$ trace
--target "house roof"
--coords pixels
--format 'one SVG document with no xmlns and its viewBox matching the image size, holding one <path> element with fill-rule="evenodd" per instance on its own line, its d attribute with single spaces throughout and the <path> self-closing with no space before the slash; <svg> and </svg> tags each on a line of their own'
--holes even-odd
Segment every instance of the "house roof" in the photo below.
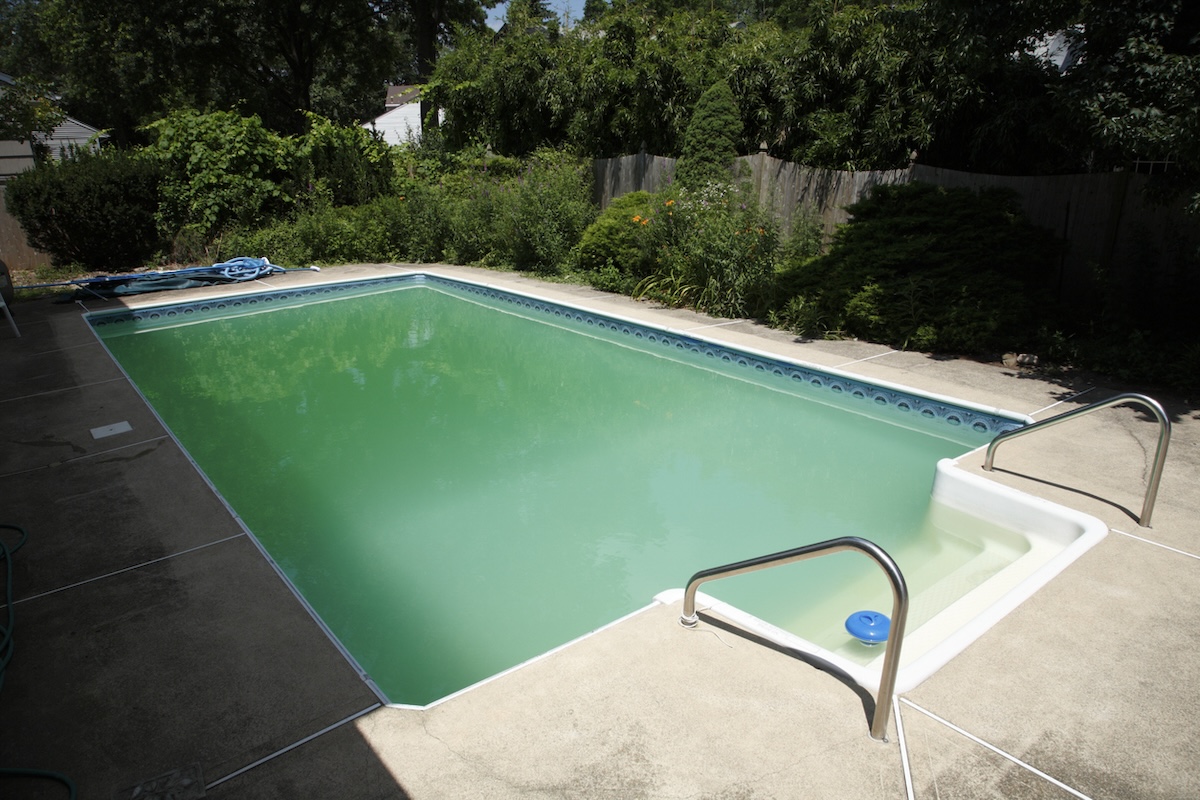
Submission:
<svg viewBox="0 0 1200 800">
<path fill-rule="evenodd" d="M 390 110 L 399 106 L 405 105 L 419 100 L 421 87 L 417 85 L 407 85 L 388 85 L 385 103 L 385 109 Z"/>
</svg>

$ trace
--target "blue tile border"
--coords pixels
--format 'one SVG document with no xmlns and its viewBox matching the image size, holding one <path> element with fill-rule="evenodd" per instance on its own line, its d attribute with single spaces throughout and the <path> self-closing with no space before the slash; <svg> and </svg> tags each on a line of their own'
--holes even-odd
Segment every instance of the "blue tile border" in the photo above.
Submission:
<svg viewBox="0 0 1200 800">
<path fill-rule="evenodd" d="M 1021 420 L 906 392 L 772 358 L 763 357 L 682 334 L 582 310 L 478 284 L 420 273 L 307 286 L 143 308 L 92 312 L 84 316 L 97 331 L 122 328 L 126 323 L 182 321 L 232 313 L 262 310 L 315 299 L 334 298 L 373 289 L 409 285 L 438 285 L 527 311 L 625 335 L 646 344 L 659 346 L 665 350 L 690 352 L 728 364 L 779 377 L 850 400 L 857 400 L 890 410 L 988 438 L 1026 424 Z"/>
</svg>

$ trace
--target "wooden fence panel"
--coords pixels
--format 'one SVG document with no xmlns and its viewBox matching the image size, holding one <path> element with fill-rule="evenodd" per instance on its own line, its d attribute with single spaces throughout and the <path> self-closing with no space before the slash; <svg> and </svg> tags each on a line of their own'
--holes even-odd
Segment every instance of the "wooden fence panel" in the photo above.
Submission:
<svg viewBox="0 0 1200 800">
<path fill-rule="evenodd" d="M 738 163 L 743 172 L 748 171 L 760 203 L 774 211 L 785 232 L 790 232 L 797 215 L 812 214 L 820 217 L 827 240 L 838 226 L 848 221 L 849 215 L 845 209 L 867 195 L 875 185 L 905 183 L 909 181 L 909 170 L 869 171 L 851 172 L 814 168 L 760 154 L 738 158 Z"/>
<path fill-rule="evenodd" d="M 28 246 L 24 232 L 17 220 L 7 212 L 4 199 L 5 186 L 0 182 L 0 259 L 10 270 L 31 270 L 38 266 L 49 264 L 49 255 Z"/>
<path fill-rule="evenodd" d="M 48 263 L 48 256 L 34 249 L 27 244 L 24 233 L 16 219 L 9 214 L 4 201 L 5 183 L 9 177 L 33 167 L 35 161 L 30 143 L 10 140 L 0 140 L 0 259 L 10 270 L 21 269 L 31 269 L 36 266 Z"/>
<path fill-rule="evenodd" d="M 640 154 L 595 160 L 593 164 L 594 186 L 593 193 L 595 202 L 603 209 L 615 198 L 639 190 L 654 192 L 666 187 L 673 178 L 676 159 L 639 153 Z"/>
<path fill-rule="evenodd" d="M 814 168 L 776 159 L 763 153 L 738 158 L 737 174 L 751 182 L 759 201 L 772 210 L 787 232 L 800 214 L 818 215 L 827 239 L 850 217 L 845 208 L 866 196 L 875 185 L 921 181 L 941 186 L 970 188 L 1005 187 L 1018 193 L 1022 208 L 1033 224 L 1049 229 L 1067 244 L 1055 275 L 1046 275 L 1059 297 L 1078 303 L 1100 303 L 1103 284 L 1136 302 L 1161 305 L 1176 286 L 1194 278 L 1187 272 L 1200 245 L 1200 223 L 1184 212 L 1182 199 L 1164 205 L 1153 201 L 1145 194 L 1149 177 L 1132 171 L 1055 176 L 1005 176 L 970 173 L 919 165 L 899 170 L 849 172 Z M 614 197 L 637 190 L 655 191 L 665 186 L 674 170 L 674 160 L 641 154 L 595 161 L 596 200 L 603 209 Z"/>
</svg>

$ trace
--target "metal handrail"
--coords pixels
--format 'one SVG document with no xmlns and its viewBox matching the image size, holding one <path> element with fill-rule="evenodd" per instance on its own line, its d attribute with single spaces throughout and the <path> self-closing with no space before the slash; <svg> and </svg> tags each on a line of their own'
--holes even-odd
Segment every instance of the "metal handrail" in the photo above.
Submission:
<svg viewBox="0 0 1200 800">
<path fill-rule="evenodd" d="M 893 593 L 893 607 L 880 683 L 871 730 L 871 737 L 886 742 L 886 728 L 899 665 L 899 660 L 908 611 L 909 595 L 903 576 L 895 562 L 882 548 L 870 541 L 859 537 L 841 537 L 830 540 L 700 571 L 694 574 L 687 584 L 680 623 L 687 627 L 694 627 L 698 621 L 695 605 L 695 595 L 700 584 L 714 579 L 733 576 L 846 550 L 854 550 L 864 553 L 878 564 L 890 581 Z"/>
<path fill-rule="evenodd" d="M 1156 453 L 1138 525 L 1142 527 L 1150 527 L 1151 514 L 1157 495 L 1170 438 L 1171 428 L 1170 422 L 1162 406 L 1152 398 L 1136 393 L 1125 393 L 1032 424 L 997 435 L 988 446 L 983 469 L 992 472 L 995 451 L 1002 442 L 1085 415 L 1098 410 L 1126 403 L 1137 403 L 1149 409 L 1157 418 L 1160 428 Z"/>
</svg>

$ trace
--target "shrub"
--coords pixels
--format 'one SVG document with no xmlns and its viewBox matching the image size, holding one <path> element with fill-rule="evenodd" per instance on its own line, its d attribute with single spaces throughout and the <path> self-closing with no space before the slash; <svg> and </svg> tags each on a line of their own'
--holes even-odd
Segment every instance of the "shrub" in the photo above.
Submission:
<svg viewBox="0 0 1200 800">
<path fill-rule="evenodd" d="M 446 226 L 445 258 L 451 262 L 493 265 L 511 264 L 511 258 L 506 257 L 508 248 L 503 240 L 506 219 L 514 214 L 515 200 L 510 182 L 493 178 L 483 172 L 457 173 L 445 182 L 441 200 Z"/>
<path fill-rule="evenodd" d="M 154 258 L 161 246 L 156 225 L 158 194 L 162 173 L 158 164 L 125 151 L 105 150 L 98 153 L 78 150 L 57 161 L 43 161 L 33 169 L 14 176 L 6 186 L 5 201 L 10 211 L 19 221 L 30 245 L 47 252 L 56 266 L 77 264 L 91 271 L 119 271 L 142 265 Z"/>
<path fill-rule="evenodd" d="M 665 210 L 649 223 L 658 238 L 658 271 L 639 285 L 638 294 L 676 305 L 688 305 L 709 313 L 727 317 L 756 316 L 767 310 L 775 273 L 776 253 L 779 241 L 776 223 L 748 195 L 727 185 L 711 184 L 697 192 L 680 190 L 663 201 Z"/>
<path fill-rule="evenodd" d="M 188 110 L 178 111 L 145 127 L 152 140 L 145 153 L 160 162 L 164 171 L 159 219 L 161 230 L 169 237 L 188 227 L 209 238 L 228 225 L 255 225 L 291 207 L 297 188 L 297 157 L 295 143 L 268 130 L 257 116 L 245 117 L 233 112 L 202 113 Z"/>
<path fill-rule="evenodd" d="M 278 221 L 253 230 L 242 229 L 227 233 L 220 241 L 223 252 L 267 256 L 274 263 L 285 266 L 402 260 L 407 259 L 410 237 L 410 204 L 402 196 L 380 197 L 370 203 L 352 207 L 327 207 L 310 209 L 297 214 L 292 219 Z"/>
<path fill-rule="evenodd" d="M 583 233 L 579 242 L 572 251 L 569 261 L 572 268 L 583 272 L 586 280 L 606 290 L 631 292 L 638 281 L 652 274 L 657 266 L 657 251 L 656 228 L 649 227 L 657 212 L 665 215 L 671 206 L 663 206 L 669 200 L 644 191 L 637 191 L 616 198 L 609 205 Z"/>
<path fill-rule="evenodd" d="M 443 259 L 451 230 L 444 190 L 435 185 L 413 182 L 403 187 L 398 201 L 404 202 L 406 227 L 403 231 L 404 251 L 408 260 L 419 262 L 433 262 Z"/>
<path fill-rule="evenodd" d="M 725 81 L 718 81 L 704 92 L 697 103 L 686 131 L 681 155 L 676 168 L 675 178 L 681 185 L 691 188 L 698 188 L 709 182 L 729 181 L 731 174 L 731 168 L 737 153 L 737 145 L 742 133 L 742 125 L 736 102 L 729 86 Z"/>
<path fill-rule="evenodd" d="M 324 186 L 333 205 L 360 205 L 390 192 L 393 188 L 394 168 L 389 147 L 378 134 L 357 126 L 340 126 L 316 114 L 308 113 L 309 130 L 300 141 L 297 155 L 300 160 L 303 183 Z"/>
<path fill-rule="evenodd" d="M 550 275 L 562 271 L 572 248 L 597 214 L 591 199 L 591 173 L 580 160 L 562 153 L 540 151 L 522 163 L 503 158 L 481 161 L 451 175 L 442 182 L 445 193 L 442 198 L 448 227 L 446 257 L 457 262 L 508 266 Z"/>
<path fill-rule="evenodd" d="M 567 154 L 546 150 L 535 153 L 523 175 L 518 176 L 513 189 L 514 201 L 511 215 L 498 217 L 503 222 L 508 222 L 502 234 L 511 263 L 518 269 L 554 274 L 562 271 L 571 251 L 596 216 L 597 211 L 593 203 L 590 165 Z"/>
<path fill-rule="evenodd" d="M 917 183 L 876 187 L 869 198 L 849 207 L 854 218 L 839 230 L 828 255 L 791 264 L 782 276 L 775 319 L 803 335 L 846 334 L 898 346 L 966 353 L 1023 347 L 1036 339 L 1038 322 L 1048 309 L 1047 278 L 1053 274 L 1062 245 L 1049 232 L 1032 226 L 1020 211 L 1015 193 L 1003 190 L 948 189 Z"/>
</svg>

